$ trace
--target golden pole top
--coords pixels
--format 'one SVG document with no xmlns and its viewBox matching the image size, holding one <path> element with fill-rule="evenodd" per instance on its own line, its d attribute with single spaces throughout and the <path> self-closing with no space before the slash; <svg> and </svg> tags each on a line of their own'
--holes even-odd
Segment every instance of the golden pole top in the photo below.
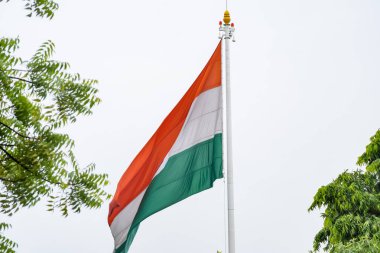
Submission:
<svg viewBox="0 0 380 253">
<path fill-rule="evenodd" d="M 229 11 L 227 9 L 224 13 L 224 17 L 223 20 L 226 25 L 229 25 L 231 20 Z"/>
</svg>

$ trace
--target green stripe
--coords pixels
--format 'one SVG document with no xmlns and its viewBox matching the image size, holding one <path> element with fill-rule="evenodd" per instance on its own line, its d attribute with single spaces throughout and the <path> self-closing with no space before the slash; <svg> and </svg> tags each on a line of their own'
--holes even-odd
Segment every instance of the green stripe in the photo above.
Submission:
<svg viewBox="0 0 380 253">
<path fill-rule="evenodd" d="M 222 168 L 222 134 L 217 134 L 212 138 L 200 143 L 169 158 L 167 163 L 162 171 L 153 179 L 146 192 L 140 205 L 137 213 L 134 219 L 126 240 L 115 252 L 118 253 L 127 253 L 129 248 L 138 229 L 139 223 L 151 215 L 184 199 L 192 195 L 212 187 L 215 180 L 223 177 Z"/>
</svg>

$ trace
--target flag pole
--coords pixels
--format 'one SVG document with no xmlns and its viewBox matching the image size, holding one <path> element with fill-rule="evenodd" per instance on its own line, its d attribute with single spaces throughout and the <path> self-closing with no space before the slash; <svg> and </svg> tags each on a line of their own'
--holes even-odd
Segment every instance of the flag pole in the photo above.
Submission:
<svg viewBox="0 0 380 253">
<path fill-rule="evenodd" d="M 235 229 L 234 210 L 235 212 L 234 203 L 234 197 L 233 174 L 232 144 L 232 134 L 231 111 L 231 99 L 230 76 L 230 51 L 229 47 L 230 43 L 230 40 L 235 41 L 233 35 L 235 30 L 233 22 L 230 24 L 231 19 L 228 10 L 226 10 L 223 17 L 224 25 L 220 21 L 220 26 L 219 31 L 223 33 L 220 35 L 220 39 L 224 39 L 224 57 L 223 57 L 225 69 L 225 78 L 224 82 L 226 94 L 226 115 L 227 121 L 226 125 L 227 153 L 227 199 L 228 223 L 228 253 L 235 253 Z"/>
</svg>

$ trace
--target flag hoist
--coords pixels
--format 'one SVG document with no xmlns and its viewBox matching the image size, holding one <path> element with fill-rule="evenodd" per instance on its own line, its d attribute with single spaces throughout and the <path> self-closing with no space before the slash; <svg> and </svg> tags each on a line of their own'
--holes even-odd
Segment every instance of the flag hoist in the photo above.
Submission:
<svg viewBox="0 0 380 253">
<path fill-rule="evenodd" d="M 235 253 L 234 226 L 233 178 L 232 165 L 230 104 L 229 41 L 233 38 L 234 26 L 230 22 L 229 14 L 226 10 L 224 17 L 224 24 L 220 24 L 220 42 L 206 65 L 195 81 L 131 163 L 120 179 L 115 193 L 109 207 L 108 221 L 115 242 L 114 253 L 127 253 L 138 230 L 140 223 L 151 215 L 164 209 L 195 194 L 212 187 L 215 180 L 223 177 L 223 104 L 222 81 L 222 44 L 224 44 L 224 55 L 226 98 L 226 108 L 227 122 L 226 126 L 227 154 L 227 168 L 228 236 L 229 253 Z"/>
</svg>

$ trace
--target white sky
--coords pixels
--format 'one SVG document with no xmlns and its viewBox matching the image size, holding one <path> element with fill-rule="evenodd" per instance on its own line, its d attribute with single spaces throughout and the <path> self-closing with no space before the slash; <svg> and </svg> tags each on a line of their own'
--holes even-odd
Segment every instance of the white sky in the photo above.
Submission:
<svg viewBox="0 0 380 253">
<path fill-rule="evenodd" d="M 307 213 L 308 208 L 318 187 L 329 182 L 345 169 L 353 169 L 357 158 L 380 125 L 378 114 L 380 87 L 380 1 L 376 0 L 272 0 L 230 1 L 229 7 L 236 30 L 237 43 L 232 44 L 232 70 L 233 136 L 235 176 L 237 253 L 302 253 L 311 249 L 313 237 L 323 224 L 318 212 Z M 73 71 L 99 80 L 100 95 L 103 101 L 91 117 L 83 118 L 67 130 L 76 141 L 76 155 L 84 166 L 91 161 L 97 164 L 98 170 L 109 173 L 111 184 L 108 190 L 113 193 L 119 178 L 134 157 L 191 84 L 207 61 L 218 42 L 218 21 L 223 18 L 224 4 L 222 0 L 194 0 L 190 1 L 164 0 L 127 1 L 71 0 L 61 1 L 59 10 L 52 21 L 36 18 L 26 18 L 22 1 L 14 0 L 7 4 L 0 2 L 0 36 L 20 36 L 22 44 L 19 54 L 28 58 L 47 38 L 56 43 L 56 59 L 70 61 Z M 141 225 L 130 252 L 135 253 L 155 252 L 208 253 L 224 248 L 223 215 L 223 185 L 221 179 L 214 188 L 190 198 L 151 217 Z M 22 211 L 9 220 L 14 226 L 7 234 L 19 243 L 19 253 L 37 252 L 42 253 L 100 253 L 113 251 L 113 240 L 107 224 L 108 202 L 99 210 L 84 211 L 65 219 L 57 213 L 48 213 L 43 205 Z"/>
</svg>

